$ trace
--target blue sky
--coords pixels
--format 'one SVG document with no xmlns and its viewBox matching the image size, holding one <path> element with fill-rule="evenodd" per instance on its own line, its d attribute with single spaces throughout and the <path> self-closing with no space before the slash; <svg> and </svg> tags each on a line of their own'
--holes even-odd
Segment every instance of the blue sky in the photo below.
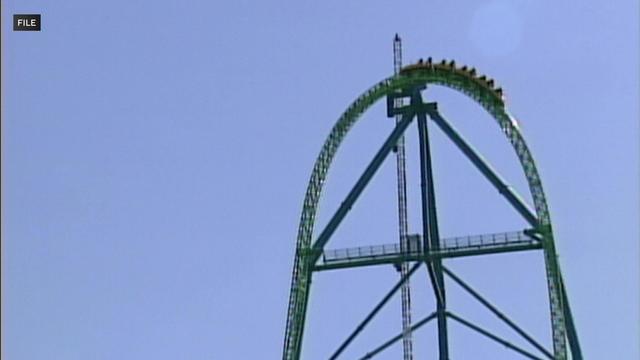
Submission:
<svg viewBox="0 0 640 360">
<path fill-rule="evenodd" d="M 518 119 L 537 162 L 549 200 L 563 272 L 586 358 L 638 359 L 639 313 L 638 5 L 634 2 L 520 0 L 399 2 L 251 2 L 169 1 L 51 2 L 47 1 L 3 2 L 2 215 L 2 355 L 8 359 L 243 359 L 280 357 L 297 225 L 307 180 L 324 139 L 341 112 L 363 91 L 392 72 L 391 40 L 397 31 L 403 37 L 405 63 L 424 57 L 455 59 L 491 76 L 505 89 L 509 109 Z M 523 222 L 441 134 L 432 131 L 441 234 L 447 236 L 522 229 Z M 314 278 L 305 343 L 305 359 L 325 359 L 399 276 L 392 267 L 321 273 Z M 549 345 L 546 289 L 540 253 L 449 261 L 450 267 L 534 335 Z M 394 163 L 389 158 L 327 247 L 331 248 L 396 242 Z M 515 155 L 489 116 L 465 96 L 434 87 L 426 95 L 525 197 L 529 198 Z M 368 111 L 346 140 L 329 175 L 319 217 L 320 227 L 335 209 L 393 125 L 381 102 Z M 512 359 L 513 352 L 451 323 L 452 358 Z M 396 299 L 351 347 L 345 358 L 360 356 L 400 330 L 400 304 Z M 452 284 L 448 284 L 452 310 L 520 344 L 525 344 Z M 420 228 L 414 127 L 408 130 L 410 231 Z M 424 270 L 413 277 L 415 320 L 432 311 L 433 301 Z M 11 32 L 11 14 L 42 13 L 41 33 Z M 417 357 L 436 359 L 433 323 L 415 334 Z M 399 345 L 382 354 L 380 359 L 398 359 Z"/>
</svg>

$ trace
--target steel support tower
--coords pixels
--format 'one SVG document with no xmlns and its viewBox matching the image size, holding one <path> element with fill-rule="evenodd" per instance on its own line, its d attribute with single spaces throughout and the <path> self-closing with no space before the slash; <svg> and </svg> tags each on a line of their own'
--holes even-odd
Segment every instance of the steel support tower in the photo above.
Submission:
<svg viewBox="0 0 640 360">
<path fill-rule="evenodd" d="M 516 121 L 507 110 L 501 89 L 485 76 L 478 76 L 474 68 L 457 67 L 454 61 L 434 62 L 430 59 L 400 69 L 398 73 L 378 83 L 357 98 L 341 116 L 331 131 L 315 163 L 304 201 L 296 246 L 283 350 L 283 360 L 302 359 L 302 341 L 313 273 L 324 271 L 389 264 L 400 268 L 401 278 L 335 350 L 329 359 L 337 359 L 399 289 L 404 289 L 408 279 L 424 264 L 430 279 L 436 305 L 434 312 L 411 324 L 410 309 L 403 294 L 403 330 L 360 358 L 370 359 L 402 339 L 405 358 L 411 355 L 411 333 L 432 320 L 437 323 L 439 360 L 449 360 L 448 322 L 453 321 L 463 325 L 529 359 L 582 359 L 578 338 L 556 254 L 550 215 L 542 185 L 535 163 Z M 397 150 L 398 170 L 404 172 L 404 150 L 401 158 L 399 153 L 404 133 L 415 118 L 418 125 L 421 189 L 422 234 L 410 235 L 402 232 L 402 214 L 400 214 L 400 243 L 333 250 L 324 249 L 333 234 L 390 152 Z M 530 226 L 521 231 L 448 238 L 441 238 L 439 232 L 429 137 L 429 120 L 444 133 Z M 518 251 L 537 251 L 543 254 L 548 291 L 550 328 L 552 344 L 544 346 L 442 263 L 447 259 Z M 517 155 L 528 184 L 534 204 L 533 209 L 519 195 L 441 114 L 436 103 L 423 101 L 422 92 L 430 84 L 449 87 L 466 95 L 482 106 L 496 121 Z M 388 117 L 398 117 L 395 127 L 325 227 L 314 237 L 314 228 L 316 213 L 326 175 L 340 144 L 362 113 L 381 98 L 386 98 Z M 461 317 L 446 306 L 445 277 L 462 288 L 527 342 L 535 352 L 524 349 Z M 399 199 L 406 195 L 399 180 Z"/>
</svg>

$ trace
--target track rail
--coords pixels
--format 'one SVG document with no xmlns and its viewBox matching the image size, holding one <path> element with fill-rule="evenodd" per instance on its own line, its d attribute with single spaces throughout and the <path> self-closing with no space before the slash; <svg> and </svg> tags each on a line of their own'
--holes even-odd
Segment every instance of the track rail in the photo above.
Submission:
<svg viewBox="0 0 640 360">
<path fill-rule="evenodd" d="M 477 75 L 476 70 L 465 67 L 457 67 L 454 61 L 443 61 L 436 63 L 429 60 L 402 68 L 399 75 L 382 80 L 367 90 L 350 105 L 337 121 L 326 140 L 315 163 L 306 192 L 298 231 L 287 316 L 283 354 L 283 359 L 299 359 L 312 273 L 314 264 L 310 263 L 309 258 L 317 258 L 317 254 L 311 252 L 314 227 L 319 201 L 329 168 L 341 143 L 362 113 L 383 97 L 398 91 L 428 85 L 441 85 L 458 91 L 468 96 L 484 108 L 495 120 L 516 152 L 527 181 L 533 199 L 538 222 L 535 226 L 542 236 L 550 304 L 554 359 L 566 359 L 566 332 L 562 283 L 558 266 L 549 211 L 539 174 L 532 156 L 515 119 L 510 115 L 505 106 L 502 89 L 496 87 L 494 81 L 484 76 Z"/>
</svg>

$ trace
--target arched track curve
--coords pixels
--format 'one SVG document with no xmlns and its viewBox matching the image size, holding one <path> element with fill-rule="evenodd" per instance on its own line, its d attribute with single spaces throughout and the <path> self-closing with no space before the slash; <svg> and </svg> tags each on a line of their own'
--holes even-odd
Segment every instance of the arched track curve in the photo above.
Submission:
<svg viewBox="0 0 640 360">
<path fill-rule="evenodd" d="M 352 127 L 366 110 L 381 98 L 400 90 L 413 88 L 425 85 L 441 85 L 461 92 L 482 106 L 496 121 L 516 152 L 527 181 L 534 204 L 538 221 L 537 228 L 542 235 L 549 292 L 554 358 L 559 359 L 566 359 L 566 346 L 565 341 L 566 331 L 563 313 L 563 295 L 560 289 L 562 281 L 558 267 L 549 211 L 542 185 L 535 163 L 516 121 L 506 109 L 501 89 L 494 87 L 493 81 L 483 76 L 477 76 L 475 70 L 466 67 L 457 68 L 454 62 L 433 63 L 430 61 L 408 66 L 402 69 L 399 75 L 384 79 L 367 90 L 353 102 L 341 116 L 333 127 L 322 148 L 313 168 L 306 192 L 298 232 L 287 317 L 283 355 L 283 359 L 298 359 L 300 355 L 301 345 L 311 280 L 312 266 L 307 260 L 311 250 L 314 227 L 318 205 L 329 168 L 341 143 Z"/>
</svg>

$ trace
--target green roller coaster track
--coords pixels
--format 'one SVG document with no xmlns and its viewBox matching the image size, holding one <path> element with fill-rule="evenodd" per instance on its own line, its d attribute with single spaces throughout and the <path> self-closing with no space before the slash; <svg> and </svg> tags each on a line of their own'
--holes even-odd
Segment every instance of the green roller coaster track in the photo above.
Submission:
<svg viewBox="0 0 640 360">
<path fill-rule="evenodd" d="M 430 60 L 402 68 L 398 75 L 384 79 L 366 91 L 351 104 L 334 125 L 316 160 L 306 192 L 298 231 L 284 341 L 283 360 L 300 359 L 303 335 L 312 274 L 330 237 L 377 168 L 368 169 L 363 176 L 364 182 L 356 185 L 334 217 L 313 243 L 313 236 L 318 205 L 329 168 L 340 145 L 354 124 L 366 110 L 383 97 L 391 98 L 400 94 L 411 94 L 427 85 L 438 85 L 447 87 L 463 93 L 481 105 L 495 120 L 513 147 L 526 177 L 535 208 L 535 215 L 525 206 L 520 205 L 519 210 L 541 238 L 541 245 L 544 255 L 548 290 L 553 348 L 552 359 L 582 359 L 577 336 L 557 258 L 548 206 L 536 165 L 516 121 L 506 109 L 501 89 L 495 87 L 492 80 L 477 75 L 475 69 L 456 67 L 454 61 L 435 63 Z M 437 111 L 427 109 L 426 104 L 417 103 L 410 106 L 405 121 L 399 123 L 389 139 L 391 145 L 402 134 L 417 111 L 427 112 L 433 117 L 439 118 Z M 389 152 L 390 147 L 383 147 L 377 155 L 380 163 Z M 510 189 L 500 192 L 509 199 Z M 515 207 L 522 203 L 515 200 Z"/>
</svg>

